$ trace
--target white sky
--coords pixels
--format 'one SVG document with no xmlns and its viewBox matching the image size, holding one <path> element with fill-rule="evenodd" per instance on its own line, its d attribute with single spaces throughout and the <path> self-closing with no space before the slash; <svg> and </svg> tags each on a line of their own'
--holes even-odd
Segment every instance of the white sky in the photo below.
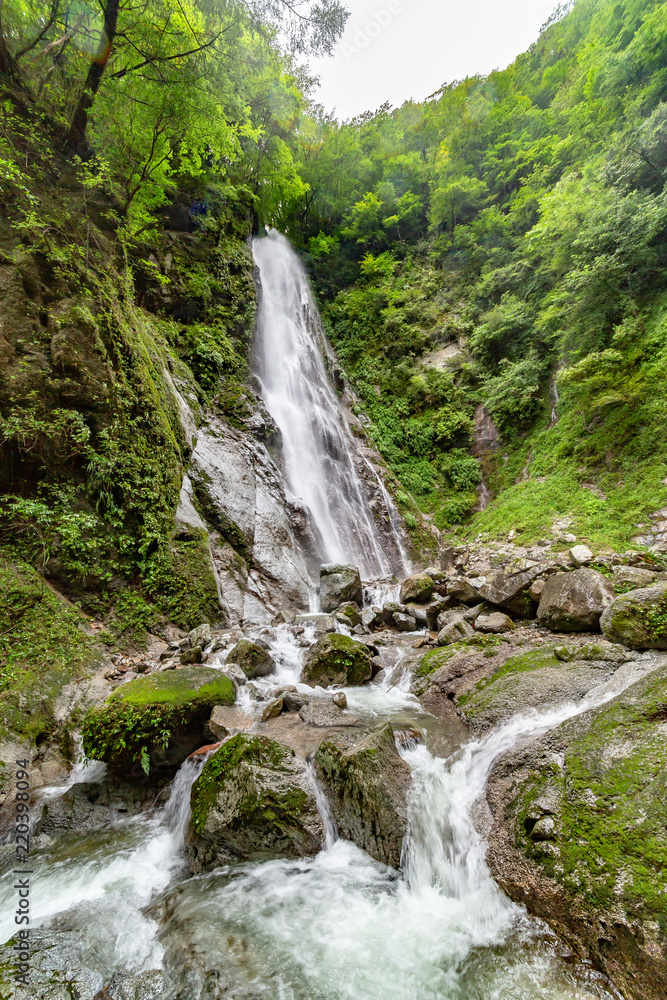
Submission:
<svg viewBox="0 0 667 1000">
<path fill-rule="evenodd" d="M 342 120 L 369 110 L 376 110 L 385 100 L 398 107 L 407 99 L 423 100 L 443 84 L 472 75 L 506 67 L 537 38 L 541 26 L 553 12 L 559 0 L 445 0 L 439 3 L 432 0 L 347 0 L 346 6 L 351 12 L 346 31 L 333 56 L 311 61 L 311 69 L 321 78 L 321 87 L 314 94 L 315 100 Z"/>
</svg>

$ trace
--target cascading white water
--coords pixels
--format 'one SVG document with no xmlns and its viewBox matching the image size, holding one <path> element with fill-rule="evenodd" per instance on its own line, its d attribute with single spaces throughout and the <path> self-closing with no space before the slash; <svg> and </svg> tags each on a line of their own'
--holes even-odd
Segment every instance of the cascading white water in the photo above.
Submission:
<svg viewBox="0 0 667 1000">
<path fill-rule="evenodd" d="M 611 1000 L 616 995 L 602 983 L 558 960 L 550 933 L 505 896 L 491 878 L 485 860 L 485 844 L 475 828 L 471 810 L 484 790 L 493 762 L 524 737 L 537 737 L 568 719 L 609 701 L 654 666 L 648 659 L 624 667 L 581 702 L 567 704 L 551 711 L 522 713 L 480 741 L 466 745 L 450 762 L 433 757 L 423 745 L 402 753 L 414 774 L 409 809 L 410 834 L 404 852 L 404 878 L 397 876 L 336 835 L 326 803 L 321 803 L 328 845 L 316 858 L 231 866 L 183 885 L 172 909 L 172 929 L 200 944 L 199 961 L 209 973 L 232 964 L 245 985 L 261 1000 L 408 1000 Z M 202 913 L 207 914 L 207 929 L 202 928 Z"/>
<path fill-rule="evenodd" d="M 379 476 L 358 449 L 346 425 L 323 360 L 324 335 L 306 273 L 286 238 L 273 230 L 266 237 L 253 241 L 253 254 L 260 273 L 261 294 L 256 343 L 256 366 L 264 401 L 282 434 L 284 459 L 289 489 L 308 506 L 324 543 L 323 561 L 355 563 L 367 580 L 407 570 L 407 560 L 400 536 L 398 516 Z M 389 531 L 381 532 L 370 511 L 369 496 L 357 466 L 363 465 L 380 498 Z"/>
</svg>

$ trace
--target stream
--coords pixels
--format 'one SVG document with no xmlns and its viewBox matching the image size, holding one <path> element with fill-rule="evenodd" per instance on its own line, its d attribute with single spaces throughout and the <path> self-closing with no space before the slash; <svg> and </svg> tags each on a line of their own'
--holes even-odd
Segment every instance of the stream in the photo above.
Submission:
<svg viewBox="0 0 667 1000">
<path fill-rule="evenodd" d="M 337 835 L 323 788 L 315 788 L 326 837 L 316 857 L 229 865 L 193 878 L 185 862 L 184 841 L 190 817 L 190 792 L 203 764 L 186 761 L 153 809 L 95 832 L 37 839 L 31 859 L 32 926 L 83 932 L 83 963 L 108 982 L 114 973 L 164 969 L 177 988 L 160 1000 L 526 1000 L 618 1000 L 618 995 L 587 966 L 573 964 L 554 935 L 503 894 L 491 877 L 485 861 L 486 845 L 472 820 L 494 762 L 510 748 L 612 698 L 638 678 L 641 665 L 622 669 L 582 701 L 547 712 L 523 713 L 476 742 L 454 714 L 442 720 L 427 714 L 410 691 L 409 651 L 416 636 L 406 634 L 378 641 L 384 668 L 369 685 L 345 688 L 348 710 L 368 726 L 391 720 L 396 729 L 418 729 L 423 739 L 401 740 L 401 754 L 413 773 L 401 870 L 389 869 Z M 385 579 L 365 587 L 366 607 L 399 598 L 394 572 L 405 575 L 408 564 L 397 514 L 380 477 L 348 428 L 323 361 L 327 349 L 305 272 L 284 237 L 274 232 L 253 244 L 262 286 L 255 364 L 266 406 L 283 436 L 282 462 L 287 492 L 307 505 L 322 543 L 321 559 L 355 563 L 366 580 Z M 290 685 L 313 696 L 332 694 L 300 684 L 304 656 L 317 637 L 317 619 L 305 615 L 294 623 L 246 629 L 247 638 L 265 640 L 277 668 L 270 676 L 240 687 L 236 709 L 253 731 L 284 740 L 308 758 L 326 734 L 289 712 L 262 724 L 261 711 L 279 688 Z M 105 781 L 104 765 L 77 763 L 64 787 L 40 790 L 35 808 L 79 782 Z M 12 878 L 0 888 L 2 943 L 15 935 Z M 229 649 L 218 650 L 207 665 L 223 669 Z"/>
<path fill-rule="evenodd" d="M 549 930 L 507 899 L 490 877 L 485 861 L 485 844 L 474 826 L 473 814 L 495 760 L 522 739 L 540 735 L 567 719 L 606 702 L 639 678 L 651 665 L 635 663 L 592 691 L 584 701 L 547 712 L 523 712 L 479 741 L 466 741 L 445 759 L 431 752 L 447 723 L 425 716 L 401 673 L 402 651 L 385 647 L 388 665 L 382 682 L 346 690 L 349 704 L 373 719 L 417 726 L 424 734 L 424 743 L 411 742 L 401 753 L 414 774 L 409 805 L 409 833 L 400 873 L 384 867 L 351 843 L 337 838 L 322 788 L 317 799 L 327 836 L 317 857 L 226 866 L 204 875 L 189 877 L 182 847 L 189 818 L 189 792 L 201 765 L 187 761 L 176 774 L 166 805 L 98 833 L 64 837 L 32 857 L 35 925 L 85 931 L 85 963 L 109 978 L 114 971 L 164 968 L 181 984 L 183 1000 L 220 996 L 294 1000 L 603 1000 L 618 996 L 588 968 L 559 959 L 560 946 Z M 297 679 L 306 646 L 297 642 L 289 626 L 281 626 L 269 646 L 279 663 L 278 674 L 261 682 L 268 688 Z M 2 941 L 15 933 L 11 912 L 11 889 L 3 889 Z M 77 776 L 101 781 L 101 765 L 93 764 L 89 773 L 79 765 Z M 267 724 L 255 723 L 255 731 L 264 731 Z"/>
</svg>

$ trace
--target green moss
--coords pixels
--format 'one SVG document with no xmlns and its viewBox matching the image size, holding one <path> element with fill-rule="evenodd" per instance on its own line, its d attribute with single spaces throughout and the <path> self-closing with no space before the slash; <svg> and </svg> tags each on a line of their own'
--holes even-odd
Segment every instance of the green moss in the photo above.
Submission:
<svg viewBox="0 0 667 1000">
<path fill-rule="evenodd" d="M 430 651 L 423 656 L 415 673 L 418 678 L 426 678 L 445 664 L 455 656 L 461 654 L 468 654 L 481 651 L 486 655 L 487 653 L 494 654 L 498 646 L 505 641 L 500 635 L 483 635 L 479 634 L 441 648 Z"/>
<path fill-rule="evenodd" d="M 100 706 L 87 712 L 83 722 L 82 733 L 84 751 L 89 758 L 118 764 L 125 760 L 139 760 L 144 747 L 163 755 L 168 752 L 172 735 L 178 727 L 187 726 L 199 720 L 203 721 L 215 704 L 230 705 L 235 701 L 235 685 L 224 675 L 206 666 L 194 666 L 150 675 L 122 685 Z"/>
<path fill-rule="evenodd" d="M 88 669 L 99 662 L 101 652 L 94 639 L 86 634 L 87 620 L 78 609 L 69 604 L 50 587 L 33 568 L 6 549 L 0 548 L 0 683 L 0 736 L 16 733 L 31 740 L 40 740 L 55 730 L 53 704 L 67 681 L 85 676 Z"/>
<path fill-rule="evenodd" d="M 457 704 L 465 710 L 465 715 L 471 718 L 477 713 L 490 707 L 496 699 L 512 689 L 515 677 L 523 673 L 552 668 L 558 666 L 559 661 L 554 652 L 554 646 L 550 645 L 533 649 L 519 655 L 508 658 L 501 667 L 488 677 L 484 677 L 469 691 L 461 695 L 457 700 Z"/>
<path fill-rule="evenodd" d="M 288 772 L 290 768 L 285 766 L 295 758 L 294 751 L 269 738 L 240 733 L 225 742 L 205 764 L 201 774 L 193 786 L 191 794 L 192 821 L 195 833 L 204 832 L 209 811 L 215 804 L 219 792 L 227 777 L 243 762 L 276 771 Z M 295 787 L 288 790 L 287 796 L 281 795 L 279 801 L 270 795 L 245 803 L 244 811 L 259 810 L 265 818 L 273 822 L 283 821 L 291 816 L 297 817 L 306 802 L 306 793 Z"/>
<path fill-rule="evenodd" d="M 667 671 L 663 670 L 634 686 L 624 696 L 594 712 L 585 728 L 577 722 L 565 724 L 561 731 L 566 744 L 563 768 L 552 766 L 548 781 L 559 791 L 560 809 L 557 816 L 556 851 L 543 857 L 539 848 L 526 838 L 522 818 L 539 795 L 547 777 L 533 774 L 518 803 L 517 842 L 569 891 L 586 901 L 597 914 L 617 912 L 619 906 L 633 919 L 655 920 L 667 934 L 667 748 L 663 734 L 667 713 Z"/>
</svg>

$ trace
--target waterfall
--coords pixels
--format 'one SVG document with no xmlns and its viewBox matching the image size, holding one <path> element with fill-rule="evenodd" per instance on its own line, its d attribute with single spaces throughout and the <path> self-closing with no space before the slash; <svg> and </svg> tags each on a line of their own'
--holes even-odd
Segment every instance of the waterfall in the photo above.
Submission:
<svg viewBox="0 0 667 1000">
<path fill-rule="evenodd" d="M 266 237 L 253 241 L 253 254 L 260 274 L 261 295 L 256 344 L 256 366 L 265 405 L 281 431 L 285 469 L 290 492 L 308 507 L 323 541 L 322 561 L 355 563 L 366 580 L 406 571 L 407 562 L 400 538 L 399 519 L 380 477 L 359 450 L 347 426 L 323 361 L 324 335 L 306 273 L 286 238 L 273 230 Z M 385 523 L 383 531 L 372 515 L 370 499 L 372 495 Z"/>
</svg>

